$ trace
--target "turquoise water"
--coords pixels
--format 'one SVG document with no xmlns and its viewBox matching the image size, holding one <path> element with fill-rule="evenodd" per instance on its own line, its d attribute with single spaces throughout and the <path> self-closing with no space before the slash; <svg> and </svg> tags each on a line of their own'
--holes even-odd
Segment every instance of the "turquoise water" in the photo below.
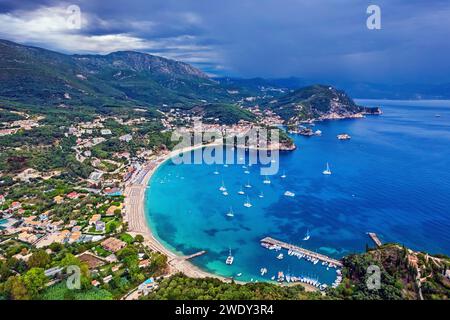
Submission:
<svg viewBox="0 0 450 320">
<path fill-rule="evenodd" d="M 207 249 L 207 254 L 192 261 L 201 268 L 225 276 L 232 276 L 242 272 L 242 280 L 266 280 L 280 271 L 317 277 L 322 282 L 331 283 L 335 277 L 335 271 L 286 255 L 283 260 L 276 260 L 277 254 L 260 246 L 259 239 L 269 236 L 335 257 L 341 257 L 349 253 L 364 251 L 366 244 L 373 245 L 365 232 L 376 232 L 384 242 L 400 242 L 414 249 L 450 254 L 450 101 L 401 102 L 381 101 L 362 101 L 367 105 L 382 106 L 384 115 L 355 120 L 329 121 L 315 124 L 314 130 L 323 131 L 322 137 L 293 136 L 298 150 L 280 154 L 280 174 L 271 178 L 271 185 L 263 184 L 257 165 L 252 166 L 248 175 L 240 165 L 175 165 L 169 160 L 152 177 L 146 196 L 146 208 L 151 226 L 158 238 L 169 247 L 180 254 L 188 254 Z M 244 207 L 245 197 L 236 193 L 249 180 L 252 189 L 244 189 L 253 205 L 250 209 Z M 235 258 L 232 266 L 224 264 L 230 247 Z M 336 134 L 347 133 L 353 137 L 348 141 L 337 141 Z M 326 162 L 330 163 L 333 174 L 329 176 L 322 175 Z M 223 178 L 230 196 L 223 196 L 219 189 Z M 258 272 L 262 266 L 268 268 L 268 274 L 263 279 Z M 234 218 L 225 217 L 231 205 L 234 209 Z M 294 192 L 296 197 L 291 198 L 283 195 L 286 190 Z M 310 240 L 302 241 L 308 228 L 311 236 Z M 287 176 L 284 180 L 279 176 L 284 172 Z M 264 198 L 257 197 L 263 191 Z M 217 169 L 220 175 L 212 174 Z"/>
</svg>

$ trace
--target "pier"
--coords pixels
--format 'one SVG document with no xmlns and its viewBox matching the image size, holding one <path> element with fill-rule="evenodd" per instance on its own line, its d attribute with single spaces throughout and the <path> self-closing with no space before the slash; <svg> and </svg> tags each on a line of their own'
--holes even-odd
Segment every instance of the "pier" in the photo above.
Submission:
<svg viewBox="0 0 450 320">
<path fill-rule="evenodd" d="M 184 260 L 189 260 L 202 255 L 207 253 L 205 252 L 207 251 L 203 250 L 201 251 L 200 251 L 190 255 L 184 257 Z"/>
<path fill-rule="evenodd" d="M 382 246 L 382 242 L 381 241 L 378 237 L 376 233 L 369 232 L 367 233 L 369 236 L 373 241 L 376 245 L 378 247 Z"/>
<path fill-rule="evenodd" d="M 333 264 L 339 267 L 343 267 L 343 265 L 341 261 L 331 258 L 323 254 L 318 253 L 290 244 L 274 239 L 270 237 L 265 238 L 260 241 L 272 245 L 276 245 L 288 250 L 296 251 L 306 255 L 310 257 L 315 258 L 321 261 Z"/>
</svg>

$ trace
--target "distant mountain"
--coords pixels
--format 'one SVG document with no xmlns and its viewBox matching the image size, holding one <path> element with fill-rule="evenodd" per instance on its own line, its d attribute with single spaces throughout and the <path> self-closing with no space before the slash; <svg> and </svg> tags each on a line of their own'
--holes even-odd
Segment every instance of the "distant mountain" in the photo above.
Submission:
<svg viewBox="0 0 450 320">
<path fill-rule="evenodd" d="M 377 109 L 358 106 L 346 93 L 331 86 L 321 85 L 314 85 L 295 90 L 274 100 L 267 102 L 264 106 L 271 109 L 286 121 L 291 122 L 311 120 L 312 119 L 327 118 L 350 117 L 362 112 L 377 113 Z"/>
<path fill-rule="evenodd" d="M 120 105 L 141 105 L 160 106 L 168 103 L 181 107 L 198 104 L 203 101 L 211 102 L 221 100 L 231 101 L 233 97 L 215 81 L 210 79 L 206 74 L 188 64 L 143 53 L 127 51 L 123 52 L 116 52 L 105 55 L 67 55 L 35 47 L 25 46 L 4 40 L 0 40 L 0 99 L 32 104 L 57 105 L 61 104 Z"/>
</svg>

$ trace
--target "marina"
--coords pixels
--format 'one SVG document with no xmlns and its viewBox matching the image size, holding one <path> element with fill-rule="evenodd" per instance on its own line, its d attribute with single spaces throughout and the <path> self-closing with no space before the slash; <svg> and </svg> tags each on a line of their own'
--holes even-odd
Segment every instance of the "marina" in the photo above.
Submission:
<svg viewBox="0 0 450 320">
<path fill-rule="evenodd" d="M 320 261 L 325 262 L 332 266 L 342 267 L 343 265 L 341 261 L 334 259 L 322 254 L 311 251 L 307 249 L 303 248 L 290 244 L 274 239 L 270 237 L 266 237 L 261 240 L 261 245 L 265 246 L 264 244 L 268 245 L 268 248 L 272 247 L 276 249 L 281 248 L 297 253 L 302 254 L 307 257 Z"/>
</svg>

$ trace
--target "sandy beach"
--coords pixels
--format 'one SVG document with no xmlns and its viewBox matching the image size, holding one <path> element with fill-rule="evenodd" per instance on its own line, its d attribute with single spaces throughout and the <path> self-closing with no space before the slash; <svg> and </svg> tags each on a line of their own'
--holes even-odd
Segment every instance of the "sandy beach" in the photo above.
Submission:
<svg viewBox="0 0 450 320">
<path fill-rule="evenodd" d="M 168 262 L 171 273 L 181 272 L 190 277 L 199 278 L 210 277 L 217 278 L 223 281 L 232 281 L 230 279 L 206 272 L 195 266 L 186 259 L 186 257 L 178 255 L 166 248 L 155 237 L 148 225 L 145 212 L 145 191 L 152 176 L 161 165 L 172 158 L 183 153 L 208 146 L 212 146 L 219 145 L 219 143 L 204 145 L 199 145 L 180 149 L 170 152 L 163 156 L 144 165 L 143 169 L 137 174 L 133 178 L 131 182 L 125 188 L 124 195 L 125 193 L 124 221 L 128 223 L 128 229 L 130 234 L 134 236 L 140 234 L 144 237 L 146 245 L 153 250 L 165 254 L 168 258 Z"/>
<path fill-rule="evenodd" d="M 142 170 L 134 176 L 130 183 L 125 188 L 124 195 L 125 193 L 124 221 L 128 223 L 128 227 L 129 233 L 133 236 L 140 234 L 145 238 L 144 243 L 153 250 L 165 254 L 168 258 L 168 262 L 171 274 L 179 272 L 193 278 L 201 278 L 210 277 L 219 279 L 226 282 L 230 282 L 231 278 L 223 277 L 203 270 L 194 265 L 184 256 L 178 255 L 165 247 L 154 235 L 147 222 L 145 211 L 145 194 L 149 181 L 158 168 L 167 161 L 176 156 L 200 148 L 220 145 L 222 143 L 214 143 L 206 145 L 199 145 L 175 150 L 145 164 Z M 309 291 L 317 291 L 317 288 L 307 285 L 302 285 Z M 235 280 L 236 283 L 245 284 L 245 282 Z"/>
</svg>

